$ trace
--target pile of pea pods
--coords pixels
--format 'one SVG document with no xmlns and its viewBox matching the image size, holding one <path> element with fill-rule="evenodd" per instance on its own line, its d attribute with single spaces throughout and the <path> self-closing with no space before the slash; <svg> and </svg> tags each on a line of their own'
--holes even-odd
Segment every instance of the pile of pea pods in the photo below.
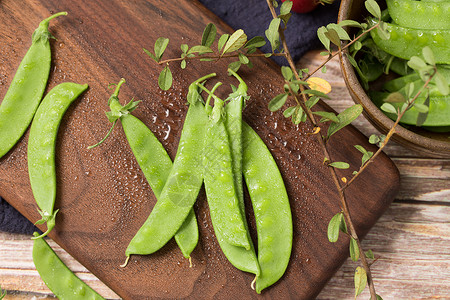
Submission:
<svg viewBox="0 0 450 300">
<path fill-rule="evenodd" d="M 388 69 L 397 74 L 398 78 L 384 84 L 381 91 L 370 91 L 369 95 L 376 105 L 381 107 L 391 93 L 400 93 L 404 99 L 408 99 L 408 94 L 417 94 L 424 84 L 419 73 L 410 68 L 407 63 L 413 56 L 422 57 L 423 48 L 428 47 L 433 54 L 438 73 L 450 84 L 450 1 L 446 0 L 441 1 L 427 0 L 386 0 L 387 8 L 383 13 L 382 19 L 386 24 L 386 28 L 389 33 L 389 39 L 383 38 L 378 30 L 372 30 L 369 37 L 362 42 L 364 55 L 360 61 L 361 67 L 358 71 L 363 83 L 368 90 L 368 82 L 374 81 Z M 414 103 L 428 105 L 426 119 L 418 122 L 418 118 L 421 112 L 419 108 L 414 106 L 405 113 L 400 121 L 404 124 L 420 126 L 427 130 L 439 132 L 450 132 L 450 95 L 442 93 L 437 87 L 435 77 L 429 85 L 429 98 L 424 91 Z M 397 109 L 402 106 L 403 102 L 390 103 Z M 410 92 L 407 86 L 414 83 L 414 92 Z M 395 120 L 397 116 L 391 113 L 386 113 L 389 117 Z M 369 22 L 373 25 L 378 21 L 369 18 Z"/>
<path fill-rule="evenodd" d="M 224 101 L 214 94 L 221 84 L 217 82 L 210 91 L 205 87 L 205 82 L 216 74 L 206 75 L 191 83 L 187 96 L 189 107 L 185 118 L 176 156 L 173 163 L 162 145 L 146 125 L 130 113 L 138 106 L 139 101 L 131 101 L 123 106 L 119 101 L 119 91 L 125 80 L 121 79 L 108 101 L 111 111 L 106 113 L 108 119 L 113 125 L 120 121 L 130 147 L 152 190 L 158 199 L 148 218 L 130 242 L 126 250 L 127 263 L 130 255 L 146 255 L 156 252 L 174 237 L 184 257 L 188 258 L 195 249 L 199 238 L 198 225 L 193 207 L 201 188 L 204 183 L 212 223 L 219 245 L 230 263 L 238 269 L 256 275 L 251 287 L 259 293 L 279 280 L 286 270 L 291 254 L 293 230 L 289 199 L 279 170 L 270 152 L 262 140 L 251 127 L 242 120 L 242 111 L 248 98 L 246 84 L 234 71 L 228 70 L 240 83 Z M 9 152 L 30 126 L 27 157 L 31 188 L 42 218 L 37 224 L 47 223 L 47 230 L 42 234 L 34 233 L 33 260 L 38 271 L 47 286 L 59 299 L 103 299 L 68 269 L 43 238 L 54 228 L 58 211 L 55 207 L 56 187 L 55 145 L 60 122 L 69 106 L 87 89 L 89 85 L 66 82 L 56 86 L 43 97 L 49 76 L 51 59 L 49 23 L 52 19 L 68 13 L 62 12 L 43 20 L 33 34 L 31 46 L 22 61 L 0 106 L 0 157 Z M 256 248 L 250 236 L 245 211 L 243 184 L 247 185 L 253 207 L 257 230 L 258 242 Z M 100 145 L 106 138 L 90 148 Z M 201 94 L 207 94 L 206 101 Z"/>
<path fill-rule="evenodd" d="M 219 245 L 230 263 L 240 270 L 255 274 L 255 279 L 251 286 L 259 293 L 265 288 L 279 280 L 286 270 L 290 258 L 293 232 L 291 211 L 288 196 L 279 170 L 270 152 L 260 137 L 242 119 L 242 111 L 247 97 L 247 85 L 234 71 L 228 71 L 239 80 L 239 84 L 225 101 L 219 98 L 213 93 L 222 84 L 218 81 L 210 91 L 202 83 L 216 74 L 209 74 L 195 81 L 190 85 L 187 97 L 189 108 L 185 118 L 177 152 L 173 163 L 164 148 L 147 126 L 130 113 L 139 103 L 133 100 L 124 105 L 120 104 L 118 94 L 124 78 L 117 85 L 115 91 L 108 101 L 111 110 L 105 114 L 113 125 L 120 120 L 129 145 L 152 190 L 157 198 L 157 202 L 146 221 L 131 240 L 125 252 L 127 259 L 123 267 L 127 266 L 130 255 L 146 255 L 159 251 L 173 236 L 185 258 L 189 259 L 197 244 L 199 236 L 196 217 L 193 208 L 202 184 L 204 184 L 212 223 Z M 257 254 L 250 236 L 246 219 L 243 188 L 244 179 L 248 189 L 252 203 L 257 227 L 258 241 Z M 205 101 L 201 95 L 203 91 L 208 95 Z M 214 106 L 209 104 L 214 98 Z"/>
</svg>

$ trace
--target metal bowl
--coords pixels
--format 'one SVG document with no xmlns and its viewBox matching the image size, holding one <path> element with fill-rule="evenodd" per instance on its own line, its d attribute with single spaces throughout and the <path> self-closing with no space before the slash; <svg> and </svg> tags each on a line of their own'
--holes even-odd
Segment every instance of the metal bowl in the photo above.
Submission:
<svg viewBox="0 0 450 300">
<path fill-rule="evenodd" d="M 397 126 L 396 131 L 392 137 L 396 142 L 408 148 L 427 156 L 438 157 L 443 157 L 450 158 L 450 133 L 439 133 L 429 132 L 418 127 L 408 128 Z M 386 134 L 395 122 L 388 117 L 373 103 L 360 83 L 357 75 L 353 67 L 345 55 L 340 55 L 341 70 L 349 92 L 355 103 L 361 104 L 364 109 L 363 115 L 381 132 Z M 342 0 L 339 11 L 338 22 L 347 19 L 362 21 L 367 12 L 364 6 L 364 0 Z"/>
</svg>

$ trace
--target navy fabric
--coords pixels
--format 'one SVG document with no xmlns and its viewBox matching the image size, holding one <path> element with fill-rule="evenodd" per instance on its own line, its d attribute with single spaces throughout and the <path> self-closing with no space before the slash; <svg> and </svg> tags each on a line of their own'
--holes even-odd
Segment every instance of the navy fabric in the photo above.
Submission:
<svg viewBox="0 0 450 300">
<path fill-rule="evenodd" d="M 243 29 L 249 38 L 256 36 L 265 36 L 265 31 L 269 26 L 272 16 L 268 8 L 265 0 L 200 0 L 204 5 L 218 16 L 234 29 Z M 291 18 L 288 23 L 288 27 L 285 34 L 289 49 L 294 61 L 300 59 L 302 55 L 309 50 L 317 48 L 321 45 L 317 37 L 317 29 L 332 22 L 336 24 L 340 1 L 336 0 L 332 5 L 319 5 L 314 11 L 304 14 L 299 14 L 293 13 Z M 277 63 L 283 65 L 287 64 L 284 58 L 273 58 Z M 264 52 L 271 52 L 271 46 L 268 44 L 261 49 Z"/>
<path fill-rule="evenodd" d="M 256 36 L 263 36 L 272 18 L 265 0 L 200 0 L 204 5 L 236 30 L 241 28 L 245 31 L 249 38 Z M 316 32 L 319 27 L 332 22 L 336 22 L 340 0 L 333 4 L 324 6 L 320 5 L 317 9 L 310 13 L 304 14 L 293 14 L 288 24 L 288 28 L 285 32 L 286 39 L 292 56 L 296 62 L 303 54 L 309 50 L 319 47 L 320 43 L 317 37 Z M 35 226 L 13 208 L 4 200 L 0 198 L 0 231 L 31 234 L 32 232 L 37 230 Z M 286 64 L 286 61 L 282 58 L 273 58 L 279 64 Z M 270 44 L 261 49 L 265 52 L 271 52 Z"/>
</svg>

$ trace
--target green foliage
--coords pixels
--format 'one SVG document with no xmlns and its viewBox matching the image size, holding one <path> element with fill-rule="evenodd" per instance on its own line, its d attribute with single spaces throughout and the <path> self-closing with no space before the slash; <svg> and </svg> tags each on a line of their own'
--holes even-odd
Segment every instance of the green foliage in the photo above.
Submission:
<svg viewBox="0 0 450 300">
<path fill-rule="evenodd" d="M 354 279 L 355 291 L 355 298 L 363 292 L 367 284 L 367 274 L 365 269 L 361 267 L 358 266 L 355 271 Z"/>
<path fill-rule="evenodd" d="M 339 122 L 333 123 L 331 123 L 328 129 L 327 135 L 327 139 L 328 139 L 335 133 L 344 127 L 348 125 L 353 121 L 362 113 L 363 109 L 361 105 L 357 104 L 354 105 L 346 109 L 337 116 L 339 120 Z"/>
<path fill-rule="evenodd" d="M 222 54 L 223 55 L 227 53 L 235 51 L 239 49 L 245 45 L 247 41 L 247 36 L 242 29 L 239 29 L 232 34 L 227 41 L 223 49 Z"/>
<path fill-rule="evenodd" d="M 342 221 L 343 223 L 343 214 L 344 213 L 340 212 L 333 216 L 328 225 L 327 236 L 328 234 L 328 240 L 331 242 L 337 242 L 339 237 L 339 233 L 341 226 Z"/>
<path fill-rule="evenodd" d="M 161 89 L 166 91 L 167 90 L 172 86 L 173 78 L 172 74 L 167 64 L 161 72 L 158 79 L 158 84 Z"/>
<path fill-rule="evenodd" d="M 356 262 L 359 259 L 360 255 L 358 244 L 356 240 L 352 237 L 350 237 L 350 241 L 349 246 L 350 256 L 352 260 Z"/>
<path fill-rule="evenodd" d="M 211 47 L 214 42 L 216 38 L 217 31 L 216 27 L 213 23 L 209 23 L 204 30 L 201 43 L 202 46 Z"/>
<path fill-rule="evenodd" d="M 280 38 L 279 31 L 281 20 L 280 18 L 274 18 L 270 23 L 269 27 L 265 32 L 265 34 L 267 38 L 271 45 L 272 51 L 273 53 L 274 51 L 279 49 L 280 45 Z"/>
<path fill-rule="evenodd" d="M 329 166 L 340 169 L 348 169 L 350 167 L 348 163 L 344 162 L 331 162 L 333 163 L 329 163 L 328 166 Z"/>
<path fill-rule="evenodd" d="M 270 111 L 276 111 L 280 109 L 285 103 L 288 97 L 288 95 L 287 93 L 283 93 L 276 96 L 270 101 L 268 107 Z"/>
<path fill-rule="evenodd" d="M 0 300 L 4 298 L 7 294 L 6 290 L 1 289 L 1 286 L 0 289 Z"/>
<path fill-rule="evenodd" d="M 373 253 L 372 250 L 369 250 L 365 252 L 365 256 L 369 259 L 373 259 L 375 258 Z"/>
<path fill-rule="evenodd" d="M 355 145 L 354 147 L 363 154 L 361 161 L 361 167 L 364 166 L 367 161 L 373 156 L 373 152 L 369 151 L 366 150 L 363 146 L 359 145 Z"/>
</svg>

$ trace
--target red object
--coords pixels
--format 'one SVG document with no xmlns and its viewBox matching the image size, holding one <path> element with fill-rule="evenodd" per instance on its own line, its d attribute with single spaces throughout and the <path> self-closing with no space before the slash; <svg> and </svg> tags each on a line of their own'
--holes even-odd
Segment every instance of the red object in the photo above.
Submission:
<svg viewBox="0 0 450 300">
<path fill-rule="evenodd" d="M 300 13 L 306 13 L 311 11 L 315 9 L 319 3 L 321 1 L 315 0 L 290 0 L 294 3 L 293 4 L 291 11 L 293 12 Z M 285 2 L 287 0 L 282 0 L 282 2 Z"/>
</svg>

